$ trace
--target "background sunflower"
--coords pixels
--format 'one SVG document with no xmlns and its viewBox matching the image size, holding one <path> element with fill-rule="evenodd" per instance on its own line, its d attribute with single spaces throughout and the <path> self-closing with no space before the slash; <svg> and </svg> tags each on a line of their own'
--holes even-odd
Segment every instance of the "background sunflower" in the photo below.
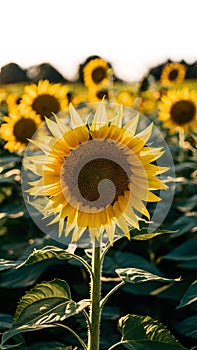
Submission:
<svg viewBox="0 0 197 350">
<path fill-rule="evenodd" d="M 67 85 L 61 85 L 60 83 L 54 84 L 51 83 L 47 80 L 42 80 L 37 83 L 39 84 L 34 84 L 26 85 L 20 102 L 25 110 L 26 107 L 27 111 L 34 111 L 43 121 L 45 116 L 50 117 L 53 113 L 57 113 L 64 110 L 68 107 L 68 96 L 69 90 Z"/>
<path fill-rule="evenodd" d="M 162 96 L 161 101 L 158 102 L 159 112 L 158 117 L 163 123 L 164 127 L 168 128 L 171 133 L 181 129 L 185 131 L 191 130 L 196 131 L 197 129 L 197 91 L 184 87 L 185 88 L 174 90 L 176 89 L 170 90 L 165 94 L 167 95 Z"/>
</svg>

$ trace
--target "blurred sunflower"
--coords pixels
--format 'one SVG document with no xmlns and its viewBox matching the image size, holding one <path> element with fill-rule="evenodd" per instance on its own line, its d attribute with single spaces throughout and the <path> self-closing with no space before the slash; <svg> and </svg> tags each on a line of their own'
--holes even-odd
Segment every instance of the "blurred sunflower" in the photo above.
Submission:
<svg viewBox="0 0 197 350">
<path fill-rule="evenodd" d="M 100 102 L 104 99 L 107 101 L 112 101 L 112 90 L 111 92 L 108 88 L 102 87 L 96 89 L 92 88 L 88 90 L 88 101 L 89 103 Z"/>
<path fill-rule="evenodd" d="M 28 115 L 24 115 L 20 109 L 21 108 L 11 109 L 9 116 L 3 116 L 3 122 L 0 128 L 0 137 L 5 141 L 7 141 L 3 148 L 10 150 L 8 151 L 13 152 L 22 152 L 26 147 L 29 141 L 39 126 L 40 126 L 41 122 L 40 118 L 34 112 L 30 112 Z"/>
<path fill-rule="evenodd" d="M 7 100 L 6 102 L 7 97 L 9 94 L 5 89 L 1 88 L 0 89 L 0 109 L 5 110 L 7 110 Z"/>
<path fill-rule="evenodd" d="M 6 100 L 8 108 L 8 112 L 9 112 L 13 109 L 17 109 L 15 108 L 20 104 L 21 100 L 21 94 L 17 93 L 11 93 L 7 96 Z"/>
<path fill-rule="evenodd" d="M 161 97 L 161 101 L 158 102 L 159 111 L 158 115 L 159 119 L 163 122 L 164 127 L 169 128 L 171 133 L 173 133 L 181 129 L 185 131 L 192 130 L 197 130 L 197 90 L 190 90 L 186 87 L 183 88 L 176 90 L 169 90 L 165 95 Z"/>
<path fill-rule="evenodd" d="M 151 113 L 157 109 L 158 100 L 157 95 L 155 97 L 155 94 L 151 92 L 147 91 L 143 92 L 142 92 L 140 96 L 137 100 L 137 104 L 138 104 L 137 108 L 139 112 L 146 115 Z"/>
<path fill-rule="evenodd" d="M 129 226 L 139 228 L 139 213 L 150 219 L 149 213 L 145 205 L 146 202 L 156 202 L 160 200 L 152 191 L 154 190 L 167 189 L 167 187 L 157 176 L 168 169 L 151 164 L 163 154 L 160 148 L 152 148 L 145 145 L 152 132 L 152 124 L 141 132 L 135 135 L 139 119 L 138 115 L 127 124 L 122 126 L 123 115 L 121 105 L 116 109 L 113 120 L 109 120 L 104 103 L 99 103 L 91 123 L 86 125 L 74 107 L 70 106 L 71 124 L 73 128 L 68 128 L 57 116 L 54 121 L 46 118 L 46 123 L 52 134 L 52 140 L 47 144 L 42 140 L 38 141 L 32 140 L 30 141 L 45 153 L 35 156 L 27 157 L 24 162 L 24 167 L 39 176 L 38 180 L 29 183 L 30 187 L 27 191 L 34 198 L 41 195 L 49 201 L 43 210 L 44 218 L 48 217 L 54 212 L 57 216 L 50 223 L 59 222 L 59 236 L 64 232 L 65 236 L 72 234 L 72 241 L 77 242 L 84 232 L 88 227 L 92 240 L 99 239 L 105 230 L 111 243 L 113 242 L 116 226 L 120 228 L 127 237 L 129 237 Z"/>
<path fill-rule="evenodd" d="M 126 106 L 131 107 L 134 105 L 135 100 L 135 96 L 129 91 L 125 90 L 126 91 L 121 91 L 116 95 L 115 99 L 117 103 L 122 104 Z"/>
<path fill-rule="evenodd" d="M 84 66 L 83 71 L 83 77 L 85 86 L 89 88 L 89 89 L 99 87 L 103 85 L 107 85 L 110 81 L 110 72 L 111 70 L 108 63 L 104 60 L 100 58 L 96 58 L 91 60 Z"/>
<path fill-rule="evenodd" d="M 41 80 L 36 84 L 32 84 L 25 86 L 24 93 L 21 100 L 21 105 L 28 111 L 32 111 L 36 112 L 36 114 L 40 116 L 43 121 L 45 117 L 50 117 L 53 113 L 57 113 L 61 111 L 61 110 L 65 110 L 68 106 L 68 97 L 67 95 L 69 91 L 68 87 L 59 83 L 53 84 L 46 80 Z"/>
<path fill-rule="evenodd" d="M 171 86 L 181 83 L 184 79 L 186 75 L 186 67 L 184 64 L 173 62 L 169 63 L 167 63 L 164 67 L 161 73 L 160 80 L 160 81 L 162 85 Z"/>
</svg>

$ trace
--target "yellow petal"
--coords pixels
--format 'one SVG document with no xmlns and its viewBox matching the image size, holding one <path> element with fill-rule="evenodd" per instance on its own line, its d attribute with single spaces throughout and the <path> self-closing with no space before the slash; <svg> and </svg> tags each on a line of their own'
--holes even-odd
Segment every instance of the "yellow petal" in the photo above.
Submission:
<svg viewBox="0 0 197 350">
<path fill-rule="evenodd" d="M 71 122 L 72 128 L 77 128 L 75 127 L 83 126 L 85 125 L 81 117 L 71 103 L 70 102 L 69 109 L 71 117 Z"/>
</svg>

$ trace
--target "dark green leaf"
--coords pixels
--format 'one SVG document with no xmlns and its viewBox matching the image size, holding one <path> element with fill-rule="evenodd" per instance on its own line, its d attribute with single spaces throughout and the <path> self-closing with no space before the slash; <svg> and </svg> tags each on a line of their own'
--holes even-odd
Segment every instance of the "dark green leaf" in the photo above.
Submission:
<svg viewBox="0 0 197 350">
<path fill-rule="evenodd" d="M 57 342 L 39 342 L 31 345 L 26 349 L 29 350 L 71 350 L 73 349 L 72 346 L 65 346 L 61 343 Z"/>
<path fill-rule="evenodd" d="M 187 337 L 195 338 L 196 340 L 197 336 L 197 326 L 196 328 L 197 322 L 197 315 L 194 315 L 187 318 L 180 322 L 174 323 L 173 325 L 178 332 L 183 335 Z"/>
<path fill-rule="evenodd" d="M 32 289 L 25 294 L 21 299 L 17 307 L 14 318 L 15 323 L 18 321 L 22 313 L 24 314 L 24 313 L 28 307 L 29 307 L 36 302 L 43 300 L 59 298 L 62 299 L 67 299 L 65 300 L 71 299 L 70 289 L 68 285 L 65 281 L 56 279 L 50 282 L 44 282 L 37 285 Z"/>
<path fill-rule="evenodd" d="M 177 308 L 177 309 L 180 308 L 184 307 L 191 304 L 192 303 L 196 302 L 197 300 L 197 280 L 195 280 L 188 289 L 184 295 Z"/>
<path fill-rule="evenodd" d="M 10 338 L 22 332 L 35 330 L 54 326 L 56 322 L 60 322 L 73 315 L 81 311 L 90 304 L 88 300 L 83 300 L 77 303 L 70 299 L 70 290 L 68 284 L 62 280 L 56 279 L 50 282 L 44 282 L 35 286 L 32 290 L 28 291 L 20 300 L 15 314 L 14 319 L 13 327 L 7 332 L 3 334 L 2 343 L 4 343 Z"/>
<path fill-rule="evenodd" d="M 180 246 L 176 248 L 169 253 L 160 258 L 172 261 L 175 261 L 179 264 L 177 265 L 186 269 L 192 269 L 196 270 L 197 266 L 197 240 L 195 239 L 187 241 Z"/>
<path fill-rule="evenodd" d="M 18 266 L 18 268 L 23 266 L 26 265 L 34 264 L 42 261 L 54 258 L 61 259 L 63 260 L 70 259 L 72 256 L 73 251 L 69 250 L 70 249 L 66 250 L 56 247 L 52 246 L 48 246 L 38 250 L 36 249 L 34 249 L 34 250 L 24 262 Z"/>
<path fill-rule="evenodd" d="M 123 269 L 116 269 L 116 273 L 120 276 L 120 278 L 124 280 L 125 282 L 137 284 L 135 283 L 141 283 L 150 281 L 154 281 L 163 282 L 167 283 L 180 281 L 180 278 L 176 279 L 171 279 L 156 275 L 141 269 L 133 268 L 127 268 Z"/>
<path fill-rule="evenodd" d="M 122 335 L 121 342 L 128 341 L 129 343 L 124 346 L 131 350 L 133 344 L 133 350 L 147 349 L 154 350 L 160 349 L 165 350 L 184 350 L 184 347 L 181 346 L 174 337 L 164 325 L 155 320 L 148 316 L 128 315 L 121 318 L 118 323 L 118 328 Z"/>
</svg>

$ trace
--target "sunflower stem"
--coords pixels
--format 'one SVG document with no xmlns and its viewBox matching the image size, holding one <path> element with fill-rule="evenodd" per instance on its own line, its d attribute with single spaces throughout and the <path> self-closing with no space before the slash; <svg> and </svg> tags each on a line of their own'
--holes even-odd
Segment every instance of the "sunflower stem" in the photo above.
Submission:
<svg viewBox="0 0 197 350">
<path fill-rule="evenodd" d="M 92 262 L 92 268 L 93 276 L 91 280 L 90 289 L 91 304 L 90 309 L 90 322 L 91 326 L 89 330 L 88 339 L 88 350 L 99 350 L 100 334 L 100 327 L 101 309 L 100 305 L 101 291 L 101 270 L 102 266 L 101 261 L 101 249 L 100 245 L 98 241 L 94 241 L 93 245 Z"/>
</svg>

